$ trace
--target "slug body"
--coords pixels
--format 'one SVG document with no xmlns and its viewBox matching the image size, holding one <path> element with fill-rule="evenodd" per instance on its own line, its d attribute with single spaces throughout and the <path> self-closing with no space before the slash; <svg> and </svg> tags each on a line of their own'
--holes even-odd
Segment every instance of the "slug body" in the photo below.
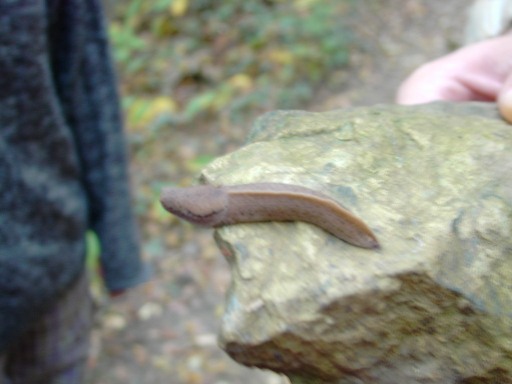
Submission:
<svg viewBox="0 0 512 384">
<path fill-rule="evenodd" d="M 275 221 L 303 221 L 320 227 L 338 238 L 356 246 L 372 249 L 379 248 L 379 243 L 374 234 L 366 224 L 334 200 L 322 193 L 303 187 L 294 185 L 277 183 L 254 183 L 250 184 L 218 187 L 206 185 L 184 188 L 167 188 L 163 190 L 161 198 L 162 204 L 166 210 L 186 220 L 199 225 L 211 227 L 217 227 L 241 223 Z"/>
</svg>

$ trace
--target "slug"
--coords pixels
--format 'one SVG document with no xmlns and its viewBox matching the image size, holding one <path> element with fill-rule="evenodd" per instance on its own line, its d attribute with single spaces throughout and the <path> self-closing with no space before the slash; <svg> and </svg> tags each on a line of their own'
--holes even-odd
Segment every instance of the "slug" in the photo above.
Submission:
<svg viewBox="0 0 512 384">
<path fill-rule="evenodd" d="M 161 195 L 161 202 L 165 209 L 179 217 L 198 225 L 210 227 L 217 227 L 241 223 L 275 221 L 303 221 L 317 226 L 346 242 L 359 247 L 371 249 L 379 248 L 378 240 L 370 229 L 364 222 L 327 195 L 301 186 L 278 183 L 254 183 L 252 184 L 225 186 L 217 186 L 204 185 L 185 188 L 165 188 Z"/>
</svg>

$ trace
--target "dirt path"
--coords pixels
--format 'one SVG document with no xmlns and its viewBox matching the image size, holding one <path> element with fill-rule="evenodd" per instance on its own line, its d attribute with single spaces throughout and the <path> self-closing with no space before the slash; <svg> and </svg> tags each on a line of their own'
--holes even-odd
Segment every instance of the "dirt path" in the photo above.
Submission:
<svg viewBox="0 0 512 384">
<path fill-rule="evenodd" d="M 166 233 L 165 249 L 149 237 L 160 233 L 156 228 L 145 228 L 147 240 L 145 249 L 156 269 L 156 276 L 151 284 L 101 308 L 98 318 L 98 327 L 94 334 L 90 383 L 99 384 L 280 384 L 288 382 L 275 374 L 245 368 L 234 363 L 216 346 L 216 334 L 222 313 L 223 297 L 229 283 L 229 270 L 213 242 L 210 231 L 192 230 L 190 226 L 175 223 L 173 231 Z M 460 42 L 465 10 L 470 2 L 466 0 L 385 0 L 358 0 L 352 21 L 355 43 L 359 48 L 351 54 L 351 69 L 334 74 L 333 81 L 323 89 L 309 109 L 318 111 L 350 106 L 392 102 L 396 88 L 411 70 L 423 62 L 447 52 Z M 175 144 L 169 157 L 169 164 L 183 164 L 183 159 L 201 153 L 217 155 L 239 146 L 245 133 L 241 129 L 231 132 L 220 132 L 217 124 L 213 123 L 199 128 L 173 132 Z M 141 188 L 149 181 L 144 178 L 144 162 L 135 163 L 137 185 Z M 188 170 L 190 180 L 197 170 Z"/>
</svg>

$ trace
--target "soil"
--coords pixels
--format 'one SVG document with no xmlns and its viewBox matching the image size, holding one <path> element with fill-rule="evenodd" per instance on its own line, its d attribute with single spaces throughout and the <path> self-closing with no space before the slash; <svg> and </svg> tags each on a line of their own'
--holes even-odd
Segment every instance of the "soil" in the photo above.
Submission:
<svg viewBox="0 0 512 384">
<path fill-rule="evenodd" d="M 160 227 L 157 222 L 144 223 L 144 253 L 156 270 L 153 282 L 107 302 L 99 296 L 97 324 L 93 334 L 92 354 L 88 384 L 237 384 L 288 384 L 288 379 L 273 373 L 244 367 L 234 362 L 218 347 L 216 337 L 222 314 L 224 297 L 230 279 L 228 266 L 216 247 L 210 230 L 202 230 L 165 217 L 172 222 Z M 333 74 L 333 79 L 320 90 L 314 102 L 305 109 L 318 111 L 379 103 L 392 103 L 398 85 L 415 68 L 423 63 L 448 52 L 460 45 L 465 22 L 465 12 L 471 2 L 464 0 L 443 1 L 439 0 L 354 0 L 350 23 L 354 45 L 349 67 Z M 133 164 L 136 193 L 150 183 L 157 173 L 159 178 L 177 177 L 183 185 L 192 184 L 199 170 L 189 167 L 189 160 L 200 154 L 217 156 L 240 147 L 251 124 L 249 120 L 244 127 L 232 127 L 217 121 L 210 121 L 200 126 L 172 131 L 172 143 L 163 150 L 154 142 L 152 150 L 159 151 L 169 161 L 158 169 L 147 170 L 154 165 L 139 156 Z"/>
</svg>

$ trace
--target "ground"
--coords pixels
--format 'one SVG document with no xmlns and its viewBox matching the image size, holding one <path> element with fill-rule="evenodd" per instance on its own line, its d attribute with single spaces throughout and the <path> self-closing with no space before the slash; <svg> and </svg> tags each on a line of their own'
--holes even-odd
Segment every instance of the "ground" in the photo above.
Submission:
<svg viewBox="0 0 512 384">
<path fill-rule="evenodd" d="M 194 228 L 187 224 L 173 222 L 172 231 L 165 232 L 165 242 L 152 241 L 153 236 L 162 236 L 162 228 L 153 227 L 145 228 L 145 253 L 155 268 L 155 277 L 151 283 L 109 302 L 99 302 L 96 328 L 94 332 L 89 384 L 101 384 L 237 384 L 285 384 L 288 380 L 272 373 L 243 367 L 235 363 L 217 346 L 216 335 L 222 313 L 224 295 L 229 284 L 229 267 L 215 246 L 211 231 Z M 392 103 L 398 84 L 418 65 L 452 50 L 461 43 L 465 20 L 465 11 L 470 2 L 466 0 L 443 1 L 439 0 L 360 0 L 355 2 L 356 14 L 351 23 L 356 48 L 351 54 L 350 67 L 333 75 L 341 88 L 326 87 L 319 91 L 315 101 L 306 109 L 318 111 L 379 103 Z M 170 167 L 185 184 L 192 184 L 198 169 L 187 169 L 187 159 L 195 158 L 199 154 L 218 156 L 242 145 L 251 123 L 227 131 L 214 120 L 196 127 L 173 131 L 167 164 L 159 164 L 160 167 Z M 138 160 L 133 165 L 135 188 L 143 188 L 155 174 L 154 164 Z"/>
</svg>

